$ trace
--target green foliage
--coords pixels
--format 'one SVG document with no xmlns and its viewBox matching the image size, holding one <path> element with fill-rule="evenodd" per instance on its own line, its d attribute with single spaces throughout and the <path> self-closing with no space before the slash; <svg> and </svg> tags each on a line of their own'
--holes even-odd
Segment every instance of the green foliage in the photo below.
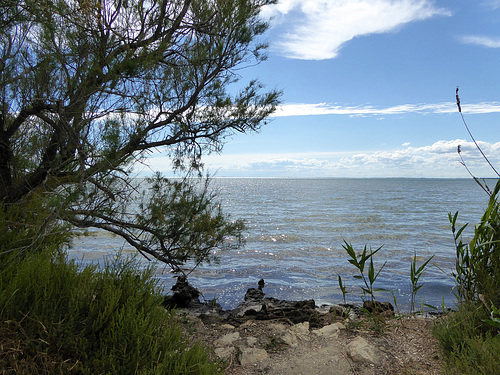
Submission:
<svg viewBox="0 0 500 375">
<path fill-rule="evenodd" d="M 363 285 L 361 289 L 364 295 L 369 295 L 372 302 L 375 302 L 375 292 L 380 291 L 388 291 L 385 289 L 375 288 L 374 283 L 385 266 L 387 262 L 383 262 L 385 263 L 376 271 L 373 261 L 373 255 L 377 253 L 382 247 L 382 246 L 373 251 L 365 245 L 363 251 L 357 254 L 352 245 L 345 241 L 343 247 L 346 251 L 349 257 L 348 261 L 358 270 L 359 274 L 352 277 L 363 281 Z M 423 285 L 419 281 L 427 266 L 434 256 L 432 256 L 419 266 L 417 264 L 417 256 L 415 252 L 410 268 L 410 280 L 412 285 L 410 311 L 412 315 L 415 311 L 415 301 L 416 295 Z M 344 304 L 347 291 L 345 283 L 340 275 L 338 275 L 338 283 L 343 296 Z M 426 304 L 421 300 L 421 311 L 424 312 L 424 306 L 436 310 L 436 307 Z M 391 291 L 393 297 L 394 305 L 398 308 L 397 298 L 392 290 Z"/>
<path fill-rule="evenodd" d="M 461 235 L 466 226 L 464 225 L 457 232 L 456 223 L 458 212 L 453 215 L 449 214 L 449 218 L 456 245 L 457 260 L 454 275 L 457 285 L 457 297 L 461 303 L 474 304 L 484 300 L 496 306 L 500 305 L 500 215 L 498 197 L 500 189 L 500 179 L 490 197 L 489 203 L 481 219 L 480 223 L 476 225 L 473 238 L 467 245 L 462 242 Z"/>
<path fill-rule="evenodd" d="M 473 281 L 472 267 L 468 246 L 462 242 L 462 234 L 468 225 L 468 224 L 463 225 L 457 232 L 456 227 L 456 223 L 458 216 L 458 211 L 453 216 L 449 212 L 448 215 L 450 224 L 455 243 L 456 253 L 456 259 L 455 270 L 452 274 L 457 285 L 457 297 L 459 301 L 473 301 L 475 298 L 475 285 Z"/>
<path fill-rule="evenodd" d="M 60 251 L 64 246 L 69 244 L 71 234 L 67 225 L 57 221 L 54 212 L 54 207 L 50 206 L 50 202 L 47 198 L 34 194 L 20 202 L 0 206 L 0 256 L 8 254 L 13 254 L 22 257 L 31 252 L 38 252 L 44 249 L 50 249 L 56 251 Z M 10 257 L 5 257 L 4 263 L 11 259 Z M 4 265 L 0 264 L 0 272 Z"/>
<path fill-rule="evenodd" d="M 153 268 L 141 269 L 135 262 L 118 258 L 99 271 L 94 267 L 79 268 L 74 262 L 68 262 L 62 257 L 53 257 L 50 252 L 41 252 L 22 259 L 16 257 L 0 274 L 0 326 L 2 351 L 0 355 L 0 371 L 9 373 L 68 374 L 213 374 L 220 373 L 219 365 L 210 361 L 207 352 L 199 345 L 188 345 L 174 314 L 159 306 L 163 298 L 153 276 Z"/>
<path fill-rule="evenodd" d="M 497 375 L 500 362 L 500 336 L 496 336 L 490 331 L 484 331 L 481 322 L 484 316 L 482 309 L 468 305 L 462 304 L 459 311 L 451 313 L 437 322 L 434 326 L 434 333 L 442 345 L 445 352 L 446 365 L 445 374 L 467 374 L 474 375 L 478 374 L 489 375 Z"/>
<path fill-rule="evenodd" d="M 396 310 L 397 314 L 399 314 L 399 308 L 397 298 L 393 290 L 391 288 L 391 292 L 393 299 L 394 306 Z"/>
<path fill-rule="evenodd" d="M 410 280 L 412 285 L 411 296 L 410 313 L 413 314 L 415 310 L 415 301 L 416 295 L 418 291 L 424 284 L 419 284 L 419 280 L 423 273 L 425 268 L 435 255 L 432 256 L 417 268 L 417 256 L 415 251 L 410 268 Z M 422 307 L 421 311 L 423 314 L 423 305 Z M 423 304 L 423 300 L 422 303 Z"/>
<path fill-rule="evenodd" d="M 457 229 L 458 212 L 453 215 L 449 213 L 449 218 L 456 248 L 456 265 L 453 273 L 457 286 L 458 311 L 446 317 L 436 327 L 436 335 L 442 344 L 445 350 L 450 373 L 457 372 L 467 374 L 497 374 L 500 363 L 500 325 L 498 321 L 496 308 L 500 301 L 500 222 L 498 196 L 500 189 L 500 179 L 491 193 L 489 202 L 479 224 L 475 225 L 473 238 L 468 243 L 464 243 L 462 236 L 467 224 Z"/>
<path fill-rule="evenodd" d="M 185 181 L 171 181 L 158 175 L 153 178 L 147 180 L 150 187 L 147 196 L 153 197 L 141 203 L 139 212 L 136 216 L 138 226 L 141 230 L 141 247 L 149 254 L 152 248 L 160 255 L 159 259 L 168 264 L 177 272 L 182 271 L 181 266 L 190 260 L 194 260 L 195 264 L 214 259 L 211 253 L 214 248 L 226 249 L 239 247 L 243 242 L 242 232 L 244 225 L 243 220 L 230 221 L 222 212 L 220 205 L 216 203 L 214 193 L 209 193 L 208 180 L 202 186 L 196 186 Z M 145 235 L 148 231 L 151 235 Z"/>
<path fill-rule="evenodd" d="M 63 222 L 79 228 L 100 228 L 122 237 L 142 254 L 162 260 L 178 271 L 187 259 L 199 262 L 209 258 L 210 250 L 237 243 L 241 236 L 241 222 L 231 222 L 209 198 L 208 191 L 188 184 L 194 181 L 187 178 L 180 184 L 162 180 L 145 195 L 138 194 L 137 182 L 131 177 L 132 169 L 152 151 L 161 152 L 171 158 L 172 168 L 186 178 L 202 174 L 202 155 L 221 151 L 227 136 L 259 130 L 279 104 L 280 91 L 272 90 L 267 93 L 256 79 L 240 85 L 237 70 L 265 60 L 265 45 L 256 40 L 268 27 L 259 14 L 261 8 L 276 1 L 272 0 L 184 0 L 72 1 L 4 0 L 0 10 L 0 213 L 8 222 L 13 218 L 19 227 L 30 228 L 40 240 Z M 29 211 L 33 195 L 40 200 L 37 219 L 16 212 Z M 24 244 L 7 250 L 35 248 Z M 234 239 L 229 245 L 225 239 Z"/>
<path fill-rule="evenodd" d="M 445 349 L 446 357 L 450 373 L 477 374 L 497 374 L 500 363 L 500 321 L 497 317 L 498 313 L 497 307 L 500 301 L 500 222 L 498 196 L 500 189 L 500 179 L 491 193 L 488 205 L 479 223 L 474 227 L 474 235 L 469 243 L 464 243 L 461 236 L 467 225 L 463 225 L 457 231 L 457 224 L 458 212 L 453 215 L 449 213 L 449 219 L 456 246 L 456 267 L 453 273 L 457 286 L 458 311 L 444 318 L 436 327 L 435 333 Z"/>
<path fill-rule="evenodd" d="M 491 307 L 491 311 L 489 319 L 485 319 L 485 322 L 498 329 L 499 329 L 497 336 L 500 335 L 500 309 L 496 308 L 496 306 L 492 304 Z"/>
<path fill-rule="evenodd" d="M 339 286 L 340 287 L 343 297 L 344 305 L 346 302 L 346 294 L 348 293 L 346 287 L 346 286 L 343 282 L 341 276 L 338 274 L 337 273 Z"/>
<path fill-rule="evenodd" d="M 346 251 L 350 258 L 348 261 L 359 271 L 359 275 L 352 276 L 356 279 L 362 280 L 364 284 L 361 288 L 364 294 L 369 294 L 373 303 L 375 300 L 374 291 L 382 291 L 385 289 L 374 288 L 373 284 L 374 284 L 379 274 L 385 266 L 386 261 L 376 273 L 373 262 L 373 255 L 377 253 L 382 247 L 382 246 L 373 251 L 370 249 L 369 253 L 366 245 L 365 245 L 362 253 L 358 256 L 352 246 L 349 242 L 344 241 L 343 247 Z M 369 260 L 368 270 L 365 274 L 365 268 L 367 260 Z"/>
</svg>

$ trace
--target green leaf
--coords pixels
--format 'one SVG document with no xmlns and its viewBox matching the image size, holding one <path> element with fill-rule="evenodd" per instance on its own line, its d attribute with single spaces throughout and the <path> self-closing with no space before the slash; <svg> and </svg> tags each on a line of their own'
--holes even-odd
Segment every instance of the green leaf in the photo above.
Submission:
<svg viewBox="0 0 500 375">
<path fill-rule="evenodd" d="M 359 264 L 358 264 L 357 260 L 349 259 L 348 262 L 355 266 L 357 268 L 359 268 Z"/>
<path fill-rule="evenodd" d="M 499 328 L 500 328 L 500 318 L 492 318 L 483 320 L 485 322 L 494 327 Z"/>
<path fill-rule="evenodd" d="M 345 249 L 347 253 L 351 258 L 349 261 L 349 262 L 357 267 L 358 267 L 358 263 L 357 259 L 356 254 L 351 244 L 344 240 L 343 248 Z"/>
<path fill-rule="evenodd" d="M 455 237 L 457 239 L 459 239 L 462 233 L 468 225 L 468 223 L 464 225 L 460 228 Z"/>
<path fill-rule="evenodd" d="M 383 245 L 381 246 L 375 250 L 371 252 L 370 256 L 372 256 L 378 252 L 378 251 L 382 249 Z"/>
<path fill-rule="evenodd" d="M 374 269 L 373 260 L 371 257 L 368 273 L 368 277 L 371 285 L 372 284 L 373 284 L 375 280 L 375 273 Z"/>
<path fill-rule="evenodd" d="M 427 265 L 434 257 L 434 255 L 431 256 L 431 257 L 420 266 L 416 273 L 419 274 L 421 274 L 424 269 Z"/>
<path fill-rule="evenodd" d="M 342 279 L 340 275 L 338 273 L 338 280 L 339 286 L 343 293 L 344 293 L 346 288 L 345 287 L 342 281 Z"/>
</svg>

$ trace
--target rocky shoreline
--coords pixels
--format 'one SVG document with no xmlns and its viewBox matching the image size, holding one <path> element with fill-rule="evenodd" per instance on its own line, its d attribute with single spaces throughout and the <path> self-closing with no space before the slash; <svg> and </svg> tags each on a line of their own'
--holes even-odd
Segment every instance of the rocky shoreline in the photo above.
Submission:
<svg viewBox="0 0 500 375">
<path fill-rule="evenodd" d="M 260 279 L 257 288 L 249 288 L 243 301 L 234 310 L 224 310 L 216 301 L 200 302 L 201 293 L 189 284 L 185 278 L 180 277 L 172 289 L 173 294 L 165 297 L 164 306 L 180 308 L 184 324 L 194 339 L 199 339 L 212 349 L 215 357 L 228 363 L 227 374 L 371 374 L 396 374 L 409 369 L 417 374 L 437 374 L 441 372 L 440 350 L 431 332 L 433 317 L 399 317 L 394 320 L 394 309 L 390 303 L 365 302 L 364 306 L 342 305 L 316 306 L 314 300 L 290 301 L 267 297 L 263 291 L 265 281 Z"/>
<path fill-rule="evenodd" d="M 316 306 L 315 301 L 311 299 L 299 301 L 282 300 L 271 297 L 266 297 L 263 291 L 265 283 L 262 278 L 258 283 L 258 288 L 248 288 L 243 300 L 234 310 L 224 310 L 216 301 L 200 302 L 201 293 L 187 282 L 186 277 L 178 277 L 176 284 L 172 288 L 173 294 L 165 297 L 164 306 L 170 308 L 181 308 L 196 316 L 216 316 L 226 320 L 244 321 L 248 319 L 264 320 L 281 319 L 286 319 L 295 324 L 308 321 L 312 328 L 322 327 L 324 323 L 318 317 L 327 311 L 338 315 L 342 317 L 359 315 L 361 311 L 381 314 L 387 317 L 394 315 L 394 308 L 389 302 L 365 301 L 362 306 L 347 304 Z"/>
</svg>

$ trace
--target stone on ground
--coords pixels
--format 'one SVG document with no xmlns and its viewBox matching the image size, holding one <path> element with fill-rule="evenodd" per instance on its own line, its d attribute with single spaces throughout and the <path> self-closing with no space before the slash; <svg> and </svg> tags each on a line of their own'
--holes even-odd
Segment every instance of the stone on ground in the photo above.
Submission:
<svg viewBox="0 0 500 375">
<path fill-rule="evenodd" d="M 334 339 L 338 338 L 339 333 L 340 329 L 345 328 L 342 323 L 334 323 L 317 330 L 312 330 L 314 331 L 312 332 L 321 337 L 330 339 Z"/>
<path fill-rule="evenodd" d="M 221 359 L 224 360 L 229 361 L 235 356 L 237 351 L 235 347 L 223 347 L 219 348 L 216 348 L 214 351 L 217 356 Z"/>
<path fill-rule="evenodd" d="M 228 346 L 232 344 L 236 341 L 240 339 L 240 334 L 239 332 L 235 332 L 233 333 L 229 333 L 225 335 L 218 340 L 216 341 L 216 345 L 227 346 Z"/>
<path fill-rule="evenodd" d="M 265 350 L 256 348 L 242 348 L 239 357 L 239 361 L 242 366 L 253 364 L 257 363 L 267 359 L 268 358 L 268 354 Z"/>
<path fill-rule="evenodd" d="M 377 363 L 378 361 L 375 348 L 371 345 L 362 337 L 358 337 L 347 345 L 347 351 L 349 355 L 354 362 L 362 362 Z"/>
</svg>

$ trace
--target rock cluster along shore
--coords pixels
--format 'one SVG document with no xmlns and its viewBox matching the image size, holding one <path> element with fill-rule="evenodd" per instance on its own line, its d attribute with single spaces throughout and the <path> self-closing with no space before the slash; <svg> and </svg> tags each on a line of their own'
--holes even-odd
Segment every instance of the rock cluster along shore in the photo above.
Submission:
<svg viewBox="0 0 500 375">
<path fill-rule="evenodd" d="M 240 324 L 249 319 L 261 320 L 284 319 L 293 324 L 308 322 L 312 328 L 320 328 L 326 325 L 321 315 L 327 312 L 344 317 L 350 315 L 355 318 L 362 308 L 358 306 L 345 304 L 330 306 L 317 307 L 313 299 L 298 301 L 281 300 L 271 297 L 265 297 L 263 290 L 265 280 L 260 279 L 258 288 L 249 288 L 244 297 L 244 301 L 232 310 L 225 310 L 215 301 L 200 302 L 201 293 L 187 282 L 186 277 L 178 277 L 176 284 L 172 288 L 173 294 L 166 296 L 163 303 L 165 307 L 186 309 L 191 315 L 200 316 L 217 316 L 223 319 Z M 390 302 L 365 301 L 362 309 L 371 313 L 376 311 L 385 315 L 393 315 L 394 309 Z"/>
<path fill-rule="evenodd" d="M 173 294 L 165 297 L 164 306 L 169 307 L 183 308 L 189 315 L 197 317 L 206 322 L 219 321 L 219 328 L 226 332 L 213 342 L 214 352 L 222 359 L 230 361 L 236 358 L 242 366 L 261 362 L 266 360 L 269 355 L 267 350 L 257 345 L 259 338 L 251 336 L 252 328 L 259 321 L 271 320 L 274 322 L 267 327 L 272 340 L 269 344 L 271 351 L 274 345 L 280 345 L 296 349 L 300 342 L 309 341 L 315 338 L 330 340 L 337 339 L 341 330 L 345 329 L 344 325 L 338 322 L 332 323 L 335 317 L 341 317 L 353 319 L 359 314 L 360 307 L 345 305 L 316 307 L 314 300 L 294 301 L 281 300 L 270 297 L 266 297 L 263 291 L 264 281 L 260 281 L 257 288 L 250 288 L 245 295 L 244 300 L 238 307 L 232 310 L 223 310 L 221 306 L 214 302 L 199 302 L 200 292 L 190 285 L 185 278 L 179 277 L 177 282 L 172 288 Z M 377 363 L 377 350 L 362 337 L 356 337 L 344 348 L 352 361 L 359 362 Z M 393 314 L 393 307 L 388 303 L 374 305 L 366 304 L 365 310 L 376 309 L 384 314 Z"/>
<path fill-rule="evenodd" d="M 314 300 L 294 301 L 281 300 L 270 297 L 266 297 L 262 289 L 264 281 L 261 280 L 258 288 L 251 288 L 247 290 L 243 301 L 234 310 L 223 310 L 221 306 L 214 301 L 200 302 L 199 298 L 201 294 L 198 290 L 190 285 L 187 281 L 185 277 L 178 277 L 176 284 L 172 287 L 173 295 L 166 296 L 164 302 L 164 307 L 186 309 L 191 315 L 200 316 L 216 316 L 225 320 L 233 322 L 238 325 L 249 319 L 263 320 L 280 319 L 288 319 L 291 323 L 295 323 L 309 322 L 313 328 L 320 324 L 318 320 L 319 314 Z"/>
</svg>

